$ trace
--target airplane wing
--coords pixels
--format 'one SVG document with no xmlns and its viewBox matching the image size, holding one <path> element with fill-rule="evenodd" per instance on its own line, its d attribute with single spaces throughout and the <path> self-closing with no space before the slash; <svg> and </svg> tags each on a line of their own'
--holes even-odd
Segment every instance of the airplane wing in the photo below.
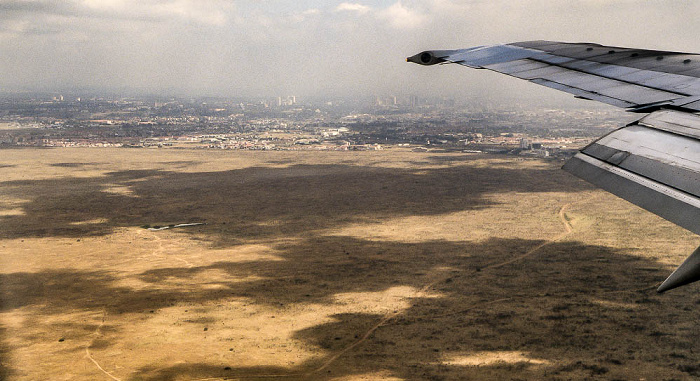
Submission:
<svg viewBox="0 0 700 381">
<path fill-rule="evenodd" d="M 635 112 L 648 114 L 641 119 L 602 137 L 583 149 L 564 165 L 565 170 L 608 191 L 695 233 L 700 235 L 700 115 L 695 114 L 700 111 L 700 55 L 675 52 L 624 48 L 585 43 L 568 43 L 545 41 L 532 41 L 499 45 L 483 46 L 467 49 L 426 51 L 407 58 L 407 61 L 425 65 L 453 63 L 479 69 L 488 69 L 572 94 L 580 98 L 598 101 Z M 662 292 L 700 280 L 700 247 L 664 281 L 657 291 Z"/>
</svg>

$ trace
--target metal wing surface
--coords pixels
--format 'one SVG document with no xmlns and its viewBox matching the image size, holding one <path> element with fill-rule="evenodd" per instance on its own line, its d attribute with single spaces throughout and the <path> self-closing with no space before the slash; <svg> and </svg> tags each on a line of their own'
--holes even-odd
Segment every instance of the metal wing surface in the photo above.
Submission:
<svg viewBox="0 0 700 381">
<path fill-rule="evenodd" d="M 427 51 L 408 58 L 409 61 L 425 65 L 441 63 L 455 63 L 474 68 L 487 69 L 567 92 L 579 97 L 598 101 L 638 112 L 645 112 L 662 107 L 681 107 L 687 110 L 700 111 L 700 55 L 663 51 L 632 49 L 589 44 L 578 44 L 544 41 L 533 41 L 456 50 Z"/>
<path fill-rule="evenodd" d="M 590 144 L 564 165 L 565 170 L 695 233 L 700 235 L 700 115 L 695 115 L 700 109 L 700 55 L 674 52 L 613 47 L 587 43 L 567 43 L 544 41 L 531 41 L 500 45 L 485 46 L 467 49 L 427 51 L 408 58 L 408 61 L 426 65 L 445 63 L 455 63 L 474 68 L 491 70 L 569 93 L 581 98 L 599 101 L 635 112 L 651 113 L 636 122 L 615 131 Z M 662 292 L 700 279 L 700 247 L 657 289 Z"/>
</svg>

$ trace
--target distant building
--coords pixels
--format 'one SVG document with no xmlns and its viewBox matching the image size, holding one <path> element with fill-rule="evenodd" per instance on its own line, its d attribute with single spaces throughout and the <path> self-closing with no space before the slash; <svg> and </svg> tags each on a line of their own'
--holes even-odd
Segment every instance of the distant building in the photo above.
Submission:
<svg viewBox="0 0 700 381">
<path fill-rule="evenodd" d="M 285 106 L 292 106 L 296 104 L 296 96 L 292 95 L 290 96 L 284 97 L 284 98 L 280 96 L 277 98 L 277 103 L 278 107 Z"/>
</svg>

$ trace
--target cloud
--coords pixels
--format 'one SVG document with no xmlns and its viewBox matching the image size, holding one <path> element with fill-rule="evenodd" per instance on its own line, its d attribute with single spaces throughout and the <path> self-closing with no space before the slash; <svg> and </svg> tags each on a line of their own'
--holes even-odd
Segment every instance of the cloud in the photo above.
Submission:
<svg viewBox="0 0 700 381">
<path fill-rule="evenodd" d="M 23 89 L 68 90 L 82 87 L 98 89 L 141 89 L 155 93 L 172 90 L 182 94 L 249 95 L 293 93 L 297 95 L 350 94 L 396 94 L 426 91 L 426 84 L 436 92 L 469 96 L 518 85 L 518 81 L 450 66 L 430 69 L 406 64 L 403 59 L 422 50 L 460 48 L 493 43 L 540 39 L 596 42 L 613 45 L 697 52 L 700 26 L 695 19 L 700 12 L 700 2 L 679 2 L 675 0 L 654 0 L 642 7 L 630 0 L 615 2 L 607 0 L 304 0 L 295 2 L 273 0 L 0 0 L 0 90 Z"/>
<path fill-rule="evenodd" d="M 44 0 L 23 1 L 21 0 L 5 0 L 0 2 L 0 11 L 5 16 L 15 13 L 29 12 L 37 14 L 56 13 L 63 14 L 69 12 L 72 7 L 71 2 L 52 2 Z"/>
<path fill-rule="evenodd" d="M 317 15 L 321 13 L 321 11 L 320 10 L 315 8 L 310 8 L 312 9 L 308 9 L 301 13 L 304 15 Z"/>
<path fill-rule="evenodd" d="M 351 3 L 343 2 L 336 7 L 335 10 L 339 12 L 346 11 L 352 12 L 356 12 L 360 14 L 364 14 L 370 11 L 371 7 L 357 3 Z"/>
<path fill-rule="evenodd" d="M 61 25 L 67 29 L 71 29 L 72 24 L 80 24 L 84 25 L 96 20 L 100 21 L 103 28 L 109 29 L 114 23 L 129 22 L 168 22 L 175 21 L 194 24 L 223 26 L 228 22 L 229 16 L 235 9 L 233 2 L 225 0 L 91 0 L 64 0 L 60 1 L 46 0 L 0 0 L 0 25 L 9 23 L 13 21 L 20 21 L 26 26 L 20 29 L 14 28 L 19 33 L 25 30 L 41 29 L 51 24 L 51 28 Z"/>
<path fill-rule="evenodd" d="M 420 27 L 426 22 L 427 16 L 414 9 L 411 9 L 403 5 L 400 0 L 389 7 L 383 10 L 379 14 L 380 18 L 388 21 L 390 25 L 396 28 L 402 29 Z"/>
<path fill-rule="evenodd" d="M 228 21 L 227 13 L 233 9 L 233 2 L 221 0 L 171 0 L 151 1 L 129 0 L 83 0 L 82 5 L 94 13 L 103 16 L 113 15 L 117 17 L 139 19 L 146 17 L 159 20 L 167 20 L 175 18 L 185 21 L 211 25 L 223 25 Z"/>
</svg>

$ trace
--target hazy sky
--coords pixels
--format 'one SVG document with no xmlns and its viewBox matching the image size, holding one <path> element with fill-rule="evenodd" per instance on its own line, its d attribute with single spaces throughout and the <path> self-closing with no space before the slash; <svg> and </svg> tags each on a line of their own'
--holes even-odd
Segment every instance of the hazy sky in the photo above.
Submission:
<svg viewBox="0 0 700 381">
<path fill-rule="evenodd" d="M 531 91 L 542 94 L 533 84 L 517 84 L 518 80 L 451 65 L 428 68 L 406 63 L 405 57 L 426 49 L 460 48 L 486 44 L 541 39 L 575 42 L 591 41 L 612 45 L 700 52 L 700 0 L 617 1 L 603 0 L 332 0 L 0 0 L 0 91 L 130 90 L 154 94 L 181 94 L 230 96 L 294 94 L 300 96 L 316 95 L 403 94 L 416 93 L 467 96 L 492 94 L 506 87 L 512 92 Z"/>
</svg>

